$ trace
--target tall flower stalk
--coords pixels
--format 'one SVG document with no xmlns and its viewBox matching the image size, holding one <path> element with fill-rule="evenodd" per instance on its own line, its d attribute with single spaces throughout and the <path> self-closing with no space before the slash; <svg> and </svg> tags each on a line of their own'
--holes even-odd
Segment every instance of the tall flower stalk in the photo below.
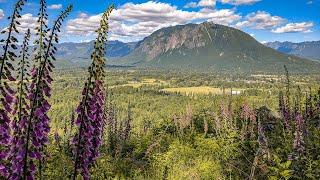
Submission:
<svg viewBox="0 0 320 180">
<path fill-rule="evenodd" d="M 36 54 L 33 60 L 35 61 L 33 63 L 34 65 L 31 71 L 32 77 L 32 87 L 33 89 L 37 81 L 37 79 L 40 73 L 40 68 L 45 57 L 46 42 L 45 42 L 48 32 L 48 28 L 47 24 L 48 20 L 48 16 L 46 11 L 47 7 L 46 2 L 45 0 L 40 0 L 40 6 L 38 16 L 38 21 L 37 19 L 38 26 L 35 28 L 36 32 L 36 36 L 38 36 L 38 39 L 34 41 L 35 47 L 34 52 L 35 50 Z M 40 173 L 40 177 L 41 179 L 42 159 L 39 159 L 39 166 L 38 168 Z M 43 146 L 43 145 L 44 144 L 40 145 Z M 43 149 L 43 147 L 40 148 Z M 31 98 L 30 101 L 32 100 Z"/>
<path fill-rule="evenodd" d="M 284 127 L 286 130 L 290 130 L 290 123 L 289 125 L 290 117 L 290 113 L 288 105 L 286 100 L 284 96 L 282 91 L 280 91 L 279 96 L 279 112 L 281 115 L 283 119 L 284 123 Z"/>
<path fill-rule="evenodd" d="M 42 47 L 44 51 L 42 59 L 39 62 L 39 66 L 34 68 L 31 73 L 33 78 L 30 87 L 30 92 L 28 96 L 30 103 L 30 114 L 27 120 L 26 126 L 26 144 L 24 149 L 23 172 L 23 179 L 29 178 L 33 178 L 35 173 L 35 165 L 34 160 L 41 160 L 43 157 L 42 147 L 48 142 L 49 124 L 50 119 L 47 115 L 47 113 L 50 108 L 50 104 L 48 103 L 47 98 L 51 96 L 51 89 L 50 87 L 53 80 L 50 75 L 54 67 L 51 60 L 55 60 L 54 55 L 56 51 L 56 48 L 53 43 L 58 43 L 58 31 L 59 33 L 63 21 L 67 16 L 72 9 L 71 4 L 64 12 L 63 10 L 56 21 L 55 21 L 49 37 L 44 39 L 45 43 L 43 48 L 40 43 L 40 50 Z M 43 6 L 46 4 L 40 4 Z"/>
<path fill-rule="evenodd" d="M 74 149 L 74 168 L 73 179 L 76 179 L 78 172 L 82 175 L 84 179 L 89 179 L 90 176 L 89 169 L 94 163 L 99 154 L 99 150 L 102 140 L 104 117 L 105 95 L 105 91 L 103 86 L 105 74 L 104 67 L 105 69 L 105 44 L 107 40 L 107 35 L 109 28 L 108 22 L 110 14 L 114 8 L 112 4 L 105 12 L 102 16 L 98 30 L 96 31 L 98 35 L 94 44 L 94 51 L 91 56 L 92 60 L 92 65 L 88 68 L 89 76 L 82 92 L 82 99 L 77 109 L 78 116 L 76 120 L 76 124 L 78 127 L 78 131 L 73 139 Z"/>
<path fill-rule="evenodd" d="M 0 84 L 4 83 L 3 81 L 7 79 L 10 80 L 14 80 L 14 79 L 11 74 L 11 73 L 14 69 L 12 65 L 9 61 L 14 61 L 14 57 L 15 59 L 17 57 L 14 52 L 10 51 L 10 48 L 14 49 L 14 50 L 18 48 L 15 44 L 19 41 L 12 35 L 15 33 L 19 33 L 18 28 L 17 30 L 17 25 L 20 25 L 18 19 L 21 18 L 20 12 L 25 2 L 25 0 L 19 0 L 15 5 L 15 7 L 13 13 L 9 18 L 11 21 L 9 27 L 5 30 L 2 31 L 1 34 L 8 33 L 7 39 L 5 40 L 0 40 L 6 44 L 2 47 L 4 48 L 4 52 L 0 62 Z"/>
<path fill-rule="evenodd" d="M 290 130 L 291 128 L 291 121 L 290 123 L 291 117 L 291 113 L 290 92 L 290 79 L 288 70 L 286 66 L 284 65 L 285 72 L 286 78 L 286 91 L 284 96 L 282 91 L 280 91 L 279 98 L 279 111 L 282 116 L 282 117 L 284 121 L 284 126 L 286 130 Z"/>
<path fill-rule="evenodd" d="M 21 179 L 21 175 L 23 170 L 22 163 L 23 165 L 24 144 L 25 145 L 26 123 L 28 115 L 29 104 L 26 100 L 27 95 L 29 91 L 28 88 L 28 77 L 30 76 L 27 72 L 29 66 L 28 59 L 30 55 L 28 53 L 29 47 L 30 33 L 30 29 L 28 29 L 25 35 L 24 40 L 22 46 L 21 57 L 20 55 L 21 60 L 18 64 L 18 77 L 17 75 L 18 82 L 17 93 L 16 97 L 17 101 L 15 108 L 16 115 L 14 121 L 12 122 L 13 138 L 12 136 L 9 158 L 11 166 L 10 173 L 10 179 Z"/>
<path fill-rule="evenodd" d="M 318 121 L 318 126 L 320 129 L 320 87 L 317 94 L 317 106 L 316 110 L 317 108 L 317 112 L 318 116 L 317 114 L 319 120 Z"/>
<path fill-rule="evenodd" d="M 313 106 L 313 97 L 312 92 L 310 86 L 309 89 L 309 93 L 310 94 L 306 95 L 305 108 L 305 119 L 308 120 L 312 119 L 314 114 L 313 109 L 314 109 Z"/>
<path fill-rule="evenodd" d="M 242 128 L 241 137 L 243 141 L 249 134 L 249 137 L 254 136 L 255 133 L 254 132 L 255 129 L 254 128 L 257 123 L 256 115 L 255 111 L 251 109 L 247 103 L 244 103 L 241 108 L 241 112 L 240 116 L 243 121 L 242 122 Z"/>
<path fill-rule="evenodd" d="M 16 50 L 18 46 L 14 45 L 19 41 L 14 37 L 14 33 L 19 33 L 18 28 L 17 30 L 17 25 L 20 25 L 18 19 L 21 18 L 20 12 L 26 0 L 19 0 L 16 4 L 12 15 L 9 17 L 10 23 L 7 29 L 2 31 L 1 34 L 8 34 L 6 39 L 2 39 L 0 43 L 4 43 L 3 49 L 4 51 L 2 56 L 0 60 L 0 98 L 2 105 L 0 105 L 0 177 L 8 177 L 8 169 L 6 165 L 6 161 L 8 154 L 8 147 L 10 140 L 10 114 L 12 110 L 12 104 L 14 101 L 14 93 L 13 89 L 9 86 L 8 81 L 16 81 L 12 74 L 14 70 L 12 63 L 17 56 L 10 49 Z"/>
<path fill-rule="evenodd" d="M 295 118 L 295 131 L 294 135 L 295 137 L 293 145 L 293 147 L 295 151 L 296 155 L 300 156 L 304 151 L 305 150 L 304 141 L 304 134 L 303 130 L 305 125 L 305 122 L 301 114 L 297 114 Z"/>
<path fill-rule="evenodd" d="M 285 64 L 284 66 L 286 78 L 286 102 L 289 108 L 290 106 L 291 108 L 290 104 L 291 106 L 290 101 L 290 94 L 291 96 L 290 91 L 290 87 L 291 85 L 289 72 Z"/>
<path fill-rule="evenodd" d="M 47 35 L 48 31 L 47 32 L 48 27 L 46 23 L 47 23 L 47 16 L 48 16 L 46 12 L 46 4 L 45 0 L 40 0 L 40 7 L 38 15 L 39 15 L 37 21 L 38 25 L 35 30 L 36 30 L 36 34 L 38 37 L 38 39 L 34 41 L 35 47 L 36 54 L 34 58 L 34 67 L 33 71 L 37 71 L 37 67 L 41 66 L 40 65 L 40 63 L 44 57 L 44 51 L 46 46 L 45 41 L 44 41 Z"/>
</svg>

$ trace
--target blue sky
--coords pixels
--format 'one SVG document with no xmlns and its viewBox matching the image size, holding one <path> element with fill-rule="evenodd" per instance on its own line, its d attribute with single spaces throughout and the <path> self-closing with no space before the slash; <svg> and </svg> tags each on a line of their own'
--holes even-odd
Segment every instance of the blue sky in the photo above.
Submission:
<svg viewBox="0 0 320 180">
<path fill-rule="evenodd" d="M 62 38 L 62 42 L 76 42 L 89 41 L 95 38 L 94 30 L 98 25 L 100 16 L 107 6 L 112 3 L 116 4 L 116 9 L 112 14 L 110 21 L 110 39 L 114 40 L 129 41 L 137 41 L 149 35 L 156 30 L 161 28 L 180 24 L 195 23 L 200 23 L 206 21 L 211 21 L 220 24 L 231 26 L 242 30 L 253 36 L 260 42 L 269 41 L 289 41 L 296 42 L 320 40 L 320 0 L 157 0 L 153 1 L 137 0 L 126 1 L 122 0 L 113 1 L 109 0 L 47 0 L 49 19 L 49 24 L 57 17 L 58 13 L 69 4 L 74 4 L 74 9 L 64 24 Z M 36 16 L 39 6 L 39 0 L 28 0 L 22 13 L 21 25 L 20 29 L 23 31 L 29 28 L 33 29 L 36 25 Z M 0 28 L 2 29 L 6 27 L 8 23 L 6 17 L 12 13 L 13 4 L 16 0 L 0 0 Z"/>
</svg>

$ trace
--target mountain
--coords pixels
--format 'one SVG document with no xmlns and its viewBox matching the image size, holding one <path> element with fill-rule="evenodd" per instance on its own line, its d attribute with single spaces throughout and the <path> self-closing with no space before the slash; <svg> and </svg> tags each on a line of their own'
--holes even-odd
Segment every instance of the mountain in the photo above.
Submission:
<svg viewBox="0 0 320 180">
<path fill-rule="evenodd" d="M 281 53 L 258 42 L 251 36 L 237 29 L 212 23 L 207 22 L 200 24 L 194 24 L 182 25 L 160 29 L 149 36 L 137 44 L 133 52 L 124 57 L 112 60 L 108 63 L 127 65 L 134 65 L 138 67 L 149 67 L 165 69 L 178 69 L 187 70 L 204 71 L 251 72 L 283 72 L 283 65 L 287 65 L 290 71 L 299 72 L 316 72 L 320 65 L 312 61 L 294 56 Z"/>
<path fill-rule="evenodd" d="M 57 68 L 83 67 L 89 65 L 91 62 L 90 58 L 91 54 L 93 51 L 94 41 L 89 41 L 91 42 L 73 43 L 72 42 L 56 44 L 56 46 L 58 50 L 56 54 L 56 58 L 57 60 L 56 64 Z M 137 43 L 138 42 L 132 42 L 126 43 L 118 41 L 108 41 L 106 45 L 106 54 L 108 58 L 120 58 L 125 56 L 131 53 L 134 49 Z M 19 53 L 21 49 L 19 46 L 15 53 Z M 0 54 L 2 54 L 4 49 L 0 48 Z M 33 48 L 29 48 L 30 52 L 31 55 L 32 53 Z"/>
<path fill-rule="evenodd" d="M 64 43 L 58 44 L 56 45 L 58 50 L 56 55 L 57 59 L 65 62 L 59 62 L 59 64 L 62 63 L 62 64 L 66 63 L 70 65 L 71 66 L 85 66 L 91 63 L 90 58 L 92 51 L 93 53 L 94 41 L 89 41 L 91 42 L 75 43 Z M 106 54 L 108 58 L 120 58 L 125 56 L 131 53 L 134 49 L 137 43 L 136 42 L 132 42 L 126 43 L 118 41 L 108 41 L 106 45 Z"/>
<path fill-rule="evenodd" d="M 58 51 L 56 55 L 59 57 L 82 58 L 90 58 L 90 56 L 93 51 L 94 41 L 89 41 L 91 42 L 79 43 L 62 43 L 57 45 Z M 122 57 L 128 55 L 135 47 L 137 43 L 135 42 L 126 43 L 118 41 L 108 41 L 106 45 L 107 49 L 106 50 L 107 57 L 112 58 L 118 57 Z"/>
<path fill-rule="evenodd" d="M 285 42 L 281 42 L 275 41 L 277 42 L 273 42 L 265 43 L 265 45 L 281 52 L 288 54 L 290 54 L 302 57 L 316 60 L 320 61 L 320 41 L 303 42 L 299 43 Z"/>
</svg>

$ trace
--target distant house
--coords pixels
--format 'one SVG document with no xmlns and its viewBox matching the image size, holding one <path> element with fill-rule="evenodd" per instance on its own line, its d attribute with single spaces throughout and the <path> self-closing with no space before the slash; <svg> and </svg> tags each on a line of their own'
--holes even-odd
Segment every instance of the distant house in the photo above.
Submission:
<svg viewBox="0 0 320 180">
<path fill-rule="evenodd" d="M 231 93 L 233 95 L 240 95 L 241 93 L 241 91 L 232 90 Z"/>
</svg>

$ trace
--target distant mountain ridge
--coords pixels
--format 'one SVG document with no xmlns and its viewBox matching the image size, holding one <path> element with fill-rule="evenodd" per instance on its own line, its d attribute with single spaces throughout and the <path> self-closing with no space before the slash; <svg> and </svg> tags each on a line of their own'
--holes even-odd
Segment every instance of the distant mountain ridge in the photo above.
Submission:
<svg viewBox="0 0 320 180">
<path fill-rule="evenodd" d="M 108 63 L 126 65 L 134 65 L 138 67 L 148 67 L 164 69 L 172 69 L 216 72 L 220 71 L 235 72 L 283 72 L 283 66 L 287 65 L 290 71 L 295 72 L 315 72 L 320 68 L 320 64 L 312 61 L 294 56 L 281 53 L 258 42 L 252 36 L 237 29 L 212 23 L 206 22 L 207 23 L 180 25 L 161 29 L 153 33 L 138 43 L 132 53 L 124 57 L 109 61 Z"/>
<path fill-rule="evenodd" d="M 65 57 L 69 57 L 69 56 L 73 57 L 86 58 L 90 58 L 90 56 L 93 51 L 93 45 L 94 41 L 89 41 L 91 42 L 76 43 L 72 43 L 72 42 L 57 44 L 58 51 L 56 55 L 58 56 Z M 135 47 L 137 43 L 136 42 L 132 42 L 126 43 L 119 41 L 108 41 L 106 45 L 107 49 L 106 50 L 106 56 L 110 58 L 121 57 L 125 56 L 131 53 L 131 52 Z"/>
<path fill-rule="evenodd" d="M 315 60 L 320 61 L 320 41 L 300 42 L 301 43 L 284 42 L 274 41 L 276 42 L 271 42 L 265 43 L 265 45 L 279 51 L 283 53 L 295 55 L 301 57 Z"/>
<path fill-rule="evenodd" d="M 90 58 L 93 51 L 94 40 L 89 42 L 83 42 L 79 43 L 69 42 L 61 43 L 54 45 L 56 46 L 58 50 L 55 55 L 57 60 L 56 64 L 58 68 L 84 67 L 90 64 L 91 63 Z M 132 42 L 126 43 L 119 41 L 108 41 L 106 45 L 106 54 L 107 58 L 120 58 L 126 56 L 132 52 L 136 46 L 137 42 Z M 21 48 L 19 45 L 16 53 L 20 52 Z M 31 55 L 34 48 L 29 48 Z M 4 51 L 0 48 L 0 55 Z"/>
<path fill-rule="evenodd" d="M 90 62 L 91 52 L 92 54 L 93 50 L 94 44 L 93 46 L 94 41 L 89 41 L 91 42 L 75 43 L 64 43 L 58 44 L 56 45 L 58 50 L 56 55 L 57 59 L 65 62 L 62 62 L 58 63 L 67 66 L 81 66 L 79 67 L 87 66 Z M 119 41 L 108 41 L 106 45 L 106 56 L 109 58 L 120 58 L 125 56 L 131 53 L 135 47 L 137 43 L 135 42 L 126 43 Z"/>
</svg>

